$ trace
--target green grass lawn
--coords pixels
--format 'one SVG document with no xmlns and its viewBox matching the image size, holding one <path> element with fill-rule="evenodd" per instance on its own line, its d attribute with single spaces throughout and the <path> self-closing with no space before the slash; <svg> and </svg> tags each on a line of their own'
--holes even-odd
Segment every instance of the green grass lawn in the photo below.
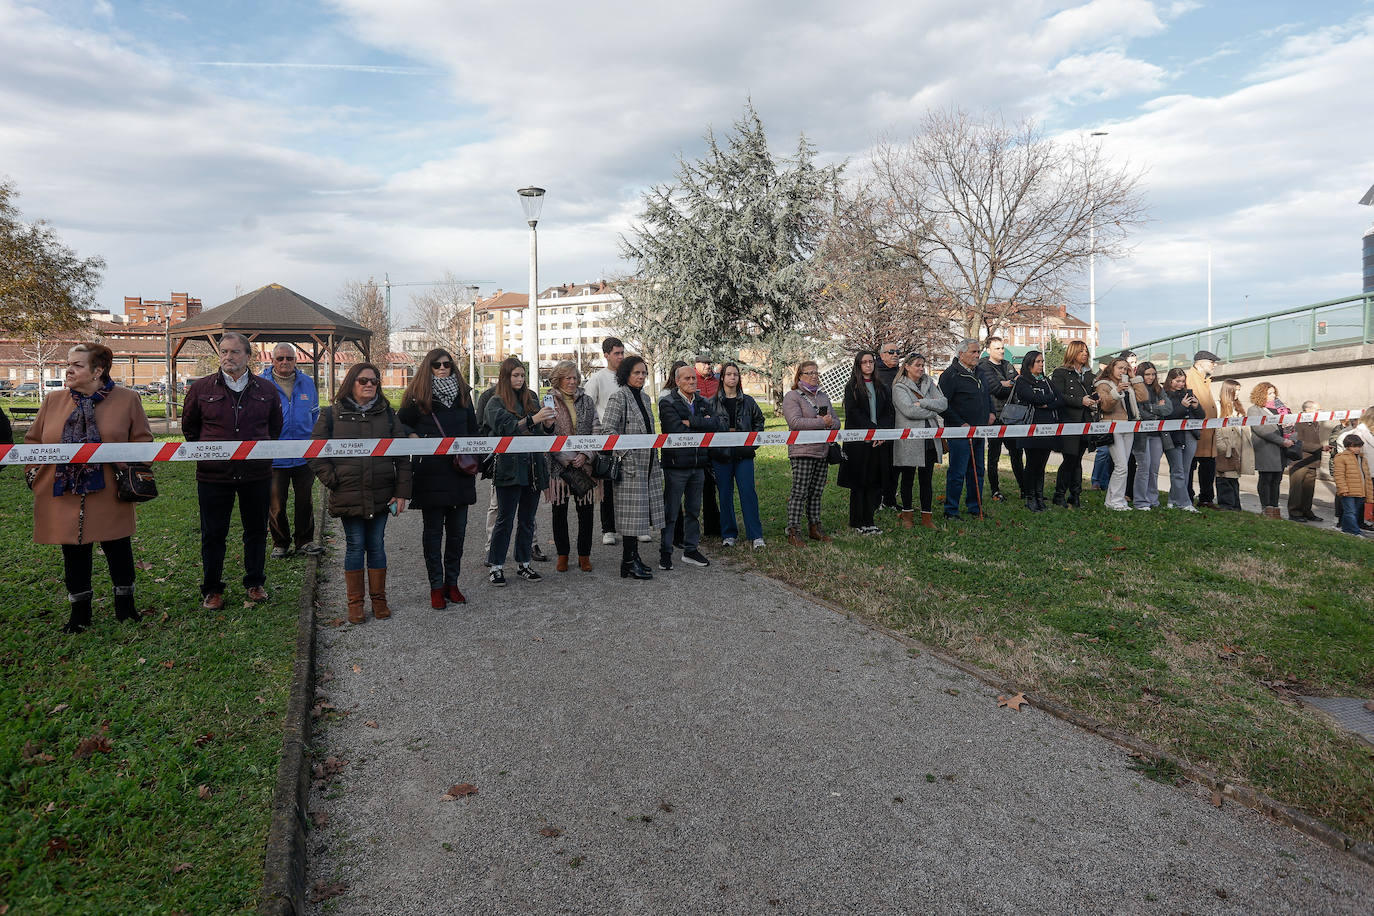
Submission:
<svg viewBox="0 0 1374 916">
<path fill-rule="evenodd" d="M 67 614 L 59 548 L 31 542 L 31 498 L 18 467 L 0 472 L 0 562 L 5 598 L 0 604 L 0 705 L 7 713 L 0 725 L 0 912 L 21 913 L 225 912 L 255 907 L 291 673 L 303 560 L 268 561 L 270 603 L 255 609 L 243 607 L 238 519 L 228 539 L 226 610 L 214 615 L 199 610 L 199 532 L 192 463 L 177 463 L 158 467 L 159 499 L 139 509 L 137 604 L 145 619 L 136 624 L 115 624 L 109 578 L 98 550 L 95 562 L 95 626 L 77 637 L 60 633 Z"/>
<path fill-rule="evenodd" d="M 938 522 L 938 530 L 897 528 L 896 513 L 881 513 L 879 536 L 861 537 L 847 529 L 848 491 L 829 484 L 824 495 L 824 524 L 836 541 L 790 549 L 784 541 L 790 472 L 784 449 L 766 448 L 759 451 L 757 476 L 768 550 L 736 553 L 741 562 L 919 639 L 1214 770 L 1233 783 L 1248 784 L 1368 841 L 1374 837 L 1374 758 L 1368 748 L 1290 700 L 1293 693 L 1374 697 L 1374 544 L 1339 533 L 1246 514 L 1115 513 L 1104 509 L 1101 494 L 1085 493 L 1086 508 L 1032 514 L 1016 503 L 997 504 L 989 521 Z M 943 474 L 936 471 L 936 501 L 943 497 Z"/>
</svg>

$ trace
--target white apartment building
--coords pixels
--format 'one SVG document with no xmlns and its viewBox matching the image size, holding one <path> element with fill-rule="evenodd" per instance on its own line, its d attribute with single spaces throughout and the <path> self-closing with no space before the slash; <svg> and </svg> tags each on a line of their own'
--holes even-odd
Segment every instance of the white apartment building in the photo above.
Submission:
<svg viewBox="0 0 1374 916">
<path fill-rule="evenodd" d="M 601 341 L 607 336 L 615 335 L 614 314 L 623 299 L 603 281 L 555 286 L 542 291 L 537 299 L 540 367 L 547 370 L 560 360 L 590 359 L 601 365 Z M 527 295 L 498 291 L 495 296 L 477 303 L 477 353 L 479 361 L 489 364 L 498 363 L 509 355 L 524 356 L 525 314 L 528 303 Z"/>
</svg>

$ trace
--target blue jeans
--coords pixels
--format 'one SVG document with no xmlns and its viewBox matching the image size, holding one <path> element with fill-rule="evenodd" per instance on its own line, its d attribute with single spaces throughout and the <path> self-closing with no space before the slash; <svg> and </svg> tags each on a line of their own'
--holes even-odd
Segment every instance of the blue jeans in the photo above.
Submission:
<svg viewBox="0 0 1374 916">
<path fill-rule="evenodd" d="M 383 541 L 389 513 L 384 512 L 371 518 L 349 517 L 341 518 L 346 538 L 344 565 L 346 571 L 369 569 L 385 569 L 388 565 Z"/>
<path fill-rule="evenodd" d="M 716 480 L 718 500 L 721 516 L 721 533 L 723 538 L 737 539 L 739 534 L 735 518 L 733 492 L 738 487 L 741 512 L 744 519 L 746 538 L 751 541 L 763 537 L 759 508 L 759 503 L 755 485 L 755 463 L 753 457 L 725 463 L 712 461 Z"/>
<path fill-rule="evenodd" d="M 513 529 L 515 534 L 514 558 L 520 566 L 528 565 L 532 558 L 535 523 L 540 491 L 525 485 L 493 487 L 497 500 L 497 519 L 492 532 L 491 544 L 487 559 L 493 569 L 502 569 L 505 563 Z"/>
<path fill-rule="evenodd" d="M 985 467 L 984 450 L 985 440 L 945 439 L 949 462 L 946 483 L 946 494 L 944 510 L 946 517 L 958 517 L 960 493 L 965 491 L 965 510 L 974 515 L 978 515 L 981 508 L 981 469 Z"/>
<path fill-rule="evenodd" d="M 1104 445 L 1099 447 L 1096 451 L 1090 479 L 1092 486 L 1100 490 L 1106 490 L 1110 482 L 1110 478 L 1113 468 L 1113 463 L 1109 446 Z"/>
<path fill-rule="evenodd" d="M 1365 499 L 1358 497 L 1340 496 L 1339 500 L 1340 504 L 1340 530 L 1346 533 L 1357 535 L 1362 534 L 1358 523 L 1363 515 Z"/>
</svg>

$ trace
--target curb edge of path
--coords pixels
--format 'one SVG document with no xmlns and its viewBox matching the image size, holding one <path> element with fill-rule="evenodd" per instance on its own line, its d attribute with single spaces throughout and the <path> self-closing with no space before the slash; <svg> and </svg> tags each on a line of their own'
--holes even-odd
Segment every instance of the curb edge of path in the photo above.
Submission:
<svg viewBox="0 0 1374 916">
<path fill-rule="evenodd" d="M 314 698 L 315 634 L 314 607 L 318 591 L 320 555 L 308 556 L 298 602 L 298 619 L 292 683 L 283 724 L 283 749 L 272 800 L 272 816 L 265 848 L 262 883 L 257 911 L 262 916 L 299 916 L 305 912 L 307 853 L 307 817 L 310 787 L 308 746 L 311 734 L 310 711 Z M 328 518 L 325 500 L 320 499 L 316 530 L 323 533 Z"/>
<path fill-rule="evenodd" d="M 1309 838 L 1350 856 L 1363 864 L 1374 867 L 1374 843 L 1357 841 L 1345 832 L 1249 787 L 1230 784 L 1210 770 L 1182 759 L 1163 749 L 1134 736 L 1117 730 L 1077 710 L 1032 693 L 1025 693 L 1031 706 L 1070 724 L 1100 736 L 1138 755 L 1165 760 L 1175 766 L 1184 778 L 1211 791 L 1262 814 L 1278 824 L 1292 828 Z M 1006 694 L 1021 692 L 1016 686 L 993 672 L 947 654 L 859 612 L 854 612 L 792 584 L 751 568 L 752 573 L 818 605 L 858 623 L 911 649 L 915 649 Z"/>
</svg>

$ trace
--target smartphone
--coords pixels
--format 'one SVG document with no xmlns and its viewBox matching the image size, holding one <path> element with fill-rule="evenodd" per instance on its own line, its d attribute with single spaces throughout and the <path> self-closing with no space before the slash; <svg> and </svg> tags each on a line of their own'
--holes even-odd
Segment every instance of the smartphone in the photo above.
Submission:
<svg viewBox="0 0 1374 916">
<path fill-rule="evenodd" d="M 399 516 L 399 503 L 395 502 L 390 502 L 388 505 L 388 510 L 392 516 Z"/>
<path fill-rule="evenodd" d="M 824 416 L 828 415 L 829 411 L 829 407 L 827 405 L 823 405 L 818 408 L 818 416 Z"/>
<path fill-rule="evenodd" d="M 555 409 L 555 400 L 552 393 L 546 393 L 543 399 L 543 406 L 550 409 Z"/>
</svg>

